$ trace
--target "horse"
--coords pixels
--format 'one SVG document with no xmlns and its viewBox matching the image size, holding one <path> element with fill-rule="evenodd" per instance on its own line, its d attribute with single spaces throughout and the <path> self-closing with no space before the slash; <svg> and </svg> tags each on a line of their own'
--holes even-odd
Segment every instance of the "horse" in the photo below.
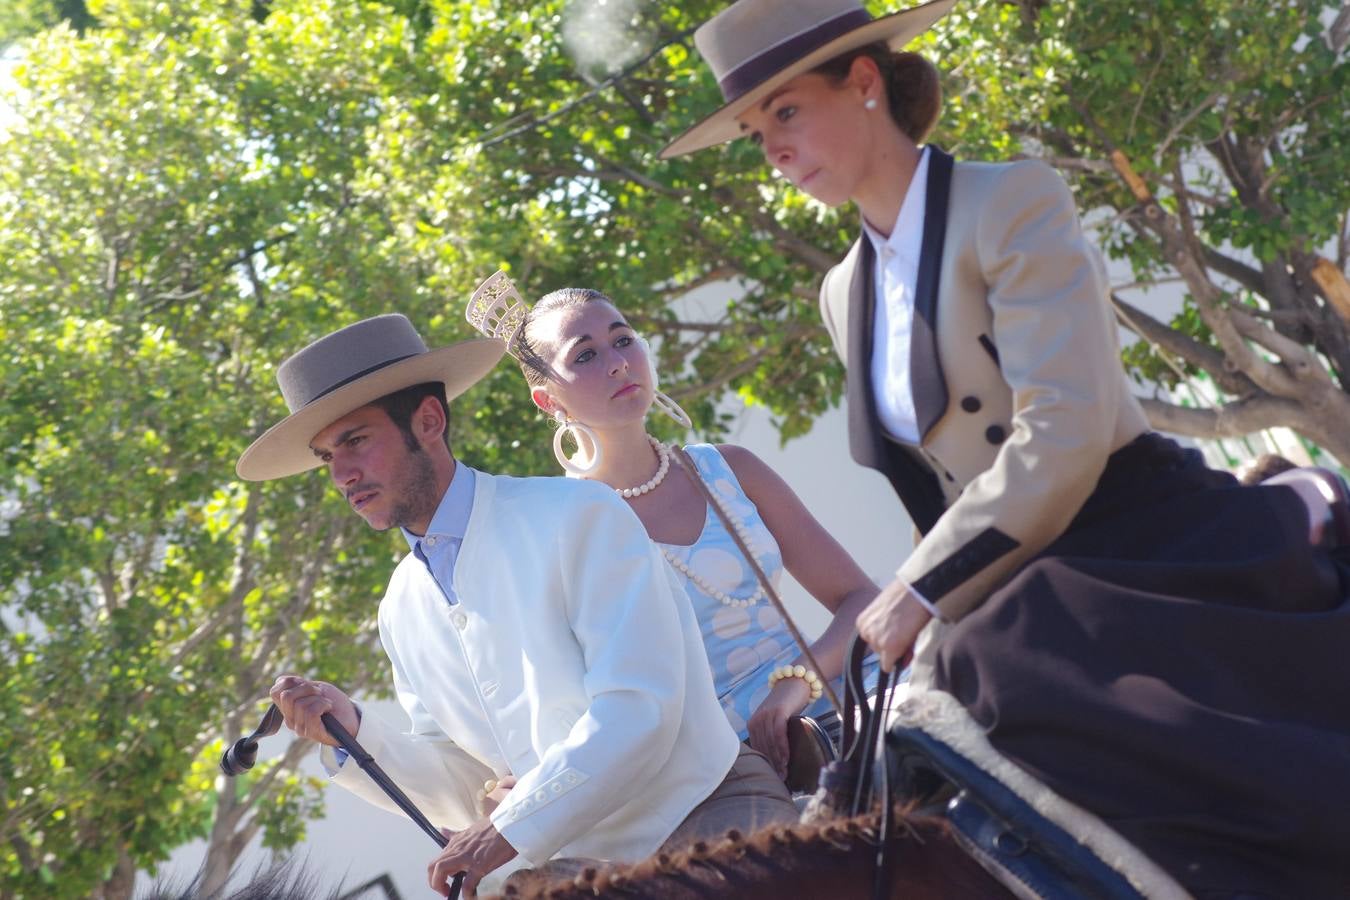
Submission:
<svg viewBox="0 0 1350 900">
<path fill-rule="evenodd" d="M 880 815 L 878 811 L 821 823 L 771 826 L 748 835 L 733 829 L 718 841 L 697 841 L 682 851 L 660 854 L 635 864 L 589 866 L 572 878 L 513 877 L 497 897 L 515 900 L 579 900 L 599 897 L 667 900 L 768 900 L 786 897 L 844 899 L 873 897 L 874 875 L 879 849 L 886 853 L 889 876 L 883 897 L 923 900 L 958 897 L 968 900 L 1003 900 L 1015 896 L 990 875 L 958 844 L 946 820 L 898 808 L 885 847 L 879 847 Z"/>
<path fill-rule="evenodd" d="M 747 835 L 733 829 L 719 840 L 694 842 L 685 849 L 631 864 L 604 864 L 583 869 L 577 876 L 557 878 L 529 877 L 528 870 L 516 873 L 496 897 L 514 900 L 567 900 L 602 897 L 659 900 L 774 900 L 787 896 L 801 898 L 871 898 L 880 829 L 879 812 L 812 825 L 771 826 Z M 886 847 L 892 876 L 885 897 L 924 900 L 959 897 L 963 900 L 1004 900 L 1013 896 L 988 874 L 955 842 L 948 824 L 942 819 L 898 808 Z M 211 900 L 350 900 L 382 896 L 371 892 L 383 886 L 386 897 L 397 896 L 385 876 L 350 890 L 320 888 L 318 875 L 293 860 L 256 870 L 248 883 L 226 892 L 210 894 Z M 184 887 L 156 884 L 138 900 L 206 900 L 195 878 Z"/>
</svg>

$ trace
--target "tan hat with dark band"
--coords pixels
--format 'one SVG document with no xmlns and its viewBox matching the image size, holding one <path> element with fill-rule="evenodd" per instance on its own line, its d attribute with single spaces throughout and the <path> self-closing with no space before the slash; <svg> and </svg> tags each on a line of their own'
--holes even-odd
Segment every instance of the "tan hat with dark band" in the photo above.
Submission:
<svg viewBox="0 0 1350 900">
<path fill-rule="evenodd" d="M 690 128 L 665 147 L 659 156 L 668 159 L 732 140 L 742 134 L 736 118 L 769 95 L 778 87 L 848 51 L 882 40 L 898 50 L 932 26 L 954 6 L 957 0 L 936 0 L 874 20 L 856 0 L 740 0 L 699 27 L 694 36 L 696 48 L 713 71 L 726 104 Z"/>
<path fill-rule="evenodd" d="M 278 367 L 277 380 L 291 414 L 259 437 L 240 457 L 235 469 L 241 479 L 253 481 L 269 480 L 303 472 L 321 464 L 309 445 L 314 436 L 338 419 L 386 395 L 423 382 L 444 382 L 447 402 L 462 393 L 486 375 L 504 354 L 503 342 L 476 338 L 430 351 L 404 315 L 392 314 L 368 318 L 321 338 L 287 359 Z"/>
</svg>

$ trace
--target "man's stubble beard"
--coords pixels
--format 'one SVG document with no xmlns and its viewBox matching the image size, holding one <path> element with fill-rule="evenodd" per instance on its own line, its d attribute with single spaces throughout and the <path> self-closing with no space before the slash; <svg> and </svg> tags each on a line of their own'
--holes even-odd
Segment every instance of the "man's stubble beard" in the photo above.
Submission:
<svg viewBox="0 0 1350 900">
<path fill-rule="evenodd" d="M 407 464 L 399 473 L 397 485 L 397 500 L 391 510 L 389 528 L 406 527 L 410 523 L 425 519 L 429 521 L 441 499 L 436 494 L 436 480 L 434 466 L 428 454 L 420 448 L 410 450 L 406 460 Z"/>
</svg>

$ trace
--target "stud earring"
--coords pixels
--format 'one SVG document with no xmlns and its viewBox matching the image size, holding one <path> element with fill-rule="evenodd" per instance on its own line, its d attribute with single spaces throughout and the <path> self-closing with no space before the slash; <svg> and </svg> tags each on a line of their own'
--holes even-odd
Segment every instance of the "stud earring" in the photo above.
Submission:
<svg viewBox="0 0 1350 900">
<path fill-rule="evenodd" d="M 868 98 L 864 104 L 865 109 L 869 110 L 875 110 L 877 107 L 877 100 L 874 98 Z"/>
</svg>

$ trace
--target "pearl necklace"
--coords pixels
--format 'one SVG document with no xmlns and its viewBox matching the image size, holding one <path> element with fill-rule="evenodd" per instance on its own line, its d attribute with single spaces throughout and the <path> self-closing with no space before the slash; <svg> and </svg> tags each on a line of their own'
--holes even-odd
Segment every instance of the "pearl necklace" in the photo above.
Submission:
<svg viewBox="0 0 1350 900">
<path fill-rule="evenodd" d="M 657 470 L 653 477 L 643 484 L 629 488 L 613 488 L 619 495 L 626 499 L 643 495 L 654 489 L 662 483 L 668 473 L 670 465 L 670 451 L 662 442 L 650 435 L 645 435 L 657 455 L 659 462 Z"/>
<path fill-rule="evenodd" d="M 706 594 L 716 599 L 723 605 L 734 608 L 744 608 L 752 606 L 765 596 L 763 585 L 757 585 L 756 590 L 747 598 L 736 598 L 716 588 L 663 545 L 662 553 L 670 564 L 688 578 Z M 710 492 L 710 496 L 714 503 L 731 523 L 735 532 L 748 549 L 753 549 L 748 527 L 743 520 L 727 509 L 715 493 Z M 702 477 L 694 471 L 693 477 Z"/>
</svg>

